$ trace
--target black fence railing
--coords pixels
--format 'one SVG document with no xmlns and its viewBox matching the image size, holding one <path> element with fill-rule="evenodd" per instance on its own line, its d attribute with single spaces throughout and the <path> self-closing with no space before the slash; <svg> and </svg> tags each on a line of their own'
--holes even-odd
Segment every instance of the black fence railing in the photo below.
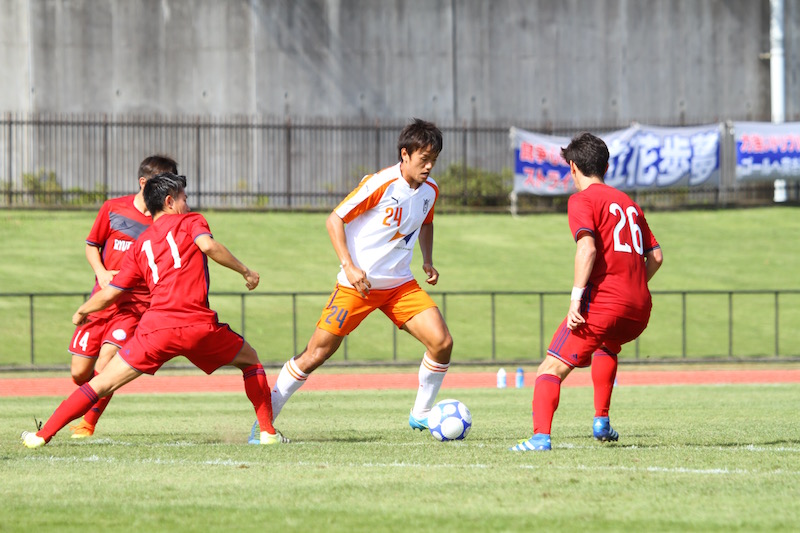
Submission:
<svg viewBox="0 0 800 533">
<path fill-rule="evenodd" d="M 649 327 L 639 339 L 623 348 L 620 360 L 626 362 L 657 362 L 786 361 L 800 359 L 800 331 L 794 326 L 800 318 L 800 290 L 743 290 L 739 291 L 653 291 L 654 305 Z M 543 359 L 552 334 L 566 312 L 565 292 L 531 291 L 463 291 L 431 293 L 443 312 L 455 340 L 454 356 L 460 363 L 529 362 Z M 69 319 L 76 308 L 89 295 L 81 293 L 0 293 L 0 370 L 64 367 L 68 364 L 67 344 L 74 331 Z M 211 303 L 222 319 L 244 334 L 266 364 L 279 365 L 302 349 L 312 331 L 328 293 L 308 292 L 235 293 L 211 293 Z M 382 365 L 417 364 L 422 350 L 416 341 L 379 316 L 369 318 L 345 342 L 334 360 L 351 364 L 373 364 Z"/>
<path fill-rule="evenodd" d="M 136 192 L 138 164 L 145 156 L 156 153 L 168 154 L 178 160 L 180 173 L 187 175 L 194 209 L 330 210 L 365 176 L 397 161 L 396 137 L 404 124 L 367 121 L 358 123 L 297 121 L 256 117 L 211 118 L 207 117 L 145 117 L 94 115 L 22 115 L 0 114 L 0 207 L 27 208 L 94 208 L 107 198 Z M 438 160 L 435 175 L 441 191 L 439 209 L 509 210 L 513 182 L 509 127 L 513 125 L 441 124 L 445 148 Z M 637 199 L 645 208 L 716 207 L 739 205 L 765 205 L 772 202 L 772 183 L 741 184 L 734 179 L 728 136 L 723 144 L 720 185 L 709 189 L 676 188 L 641 193 Z M 549 124 L 512 124 L 535 131 L 569 136 L 582 128 L 600 132 L 623 128 L 629 124 L 556 126 Z M 514 206 L 518 212 L 564 210 L 564 197 L 521 196 Z M 788 192 L 790 203 L 800 199 L 800 185 L 793 183 Z"/>
</svg>

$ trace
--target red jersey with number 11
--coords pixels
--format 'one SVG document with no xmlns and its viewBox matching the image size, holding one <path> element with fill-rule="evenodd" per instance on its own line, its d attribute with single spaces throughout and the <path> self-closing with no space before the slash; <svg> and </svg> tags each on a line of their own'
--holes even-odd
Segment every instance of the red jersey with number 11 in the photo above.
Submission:
<svg viewBox="0 0 800 533">
<path fill-rule="evenodd" d="M 198 324 L 218 322 L 216 313 L 208 307 L 209 276 L 206 255 L 195 245 L 195 239 L 202 235 L 212 235 L 205 217 L 196 212 L 180 215 L 163 214 L 146 230 L 141 234 L 134 246 L 125 257 L 120 271 L 114 278 L 110 285 L 122 290 L 128 290 L 144 280 L 150 291 L 151 304 L 139 323 L 139 330 L 148 331 Z"/>
<path fill-rule="evenodd" d="M 584 231 L 594 236 L 597 255 L 582 301 L 582 311 L 638 320 L 648 319 L 652 305 L 650 293 L 648 289 L 646 275 L 645 254 L 659 246 L 648 225 L 641 208 L 625 193 L 604 184 L 592 184 L 586 189 L 571 196 L 568 203 L 568 215 L 570 228 L 576 241 Z"/>
</svg>

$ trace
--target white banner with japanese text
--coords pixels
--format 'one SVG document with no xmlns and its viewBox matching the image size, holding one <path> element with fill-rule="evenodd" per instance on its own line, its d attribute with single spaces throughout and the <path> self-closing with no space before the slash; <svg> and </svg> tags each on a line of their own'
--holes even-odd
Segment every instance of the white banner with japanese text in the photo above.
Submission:
<svg viewBox="0 0 800 533">
<path fill-rule="evenodd" d="M 706 126 L 669 128 L 635 125 L 629 128 L 599 135 L 606 143 L 610 152 L 609 168 L 605 176 L 605 183 L 622 190 L 656 189 L 680 186 L 684 187 L 715 186 L 719 185 L 721 125 L 715 124 Z M 514 192 L 541 195 L 562 195 L 574 192 L 568 166 L 561 156 L 561 148 L 567 146 L 571 138 L 534 133 L 511 127 L 510 134 L 514 158 Z"/>
<path fill-rule="evenodd" d="M 795 178 L 800 178 L 800 123 L 787 123 L 781 124 L 750 122 L 734 122 L 734 138 L 736 150 L 736 181 L 756 181 Z"/>
</svg>

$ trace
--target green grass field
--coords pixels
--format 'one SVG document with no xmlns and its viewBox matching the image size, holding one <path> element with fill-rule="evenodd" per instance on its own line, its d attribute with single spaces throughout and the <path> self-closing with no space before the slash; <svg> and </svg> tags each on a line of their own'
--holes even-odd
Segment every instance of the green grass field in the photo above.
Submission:
<svg viewBox="0 0 800 533">
<path fill-rule="evenodd" d="M 574 248 L 565 215 L 526 216 L 441 214 L 436 219 L 434 259 L 442 280 L 431 292 L 444 308 L 455 340 L 456 356 L 464 360 L 488 360 L 491 354 L 491 302 L 488 296 L 451 295 L 445 303 L 437 293 L 472 291 L 570 291 Z M 266 362 L 281 363 L 303 347 L 334 284 L 338 263 L 324 228 L 325 214 L 205 212 L 216 237 L 263 276 L 260 288 L 245 300 L 245 334 Z M 652 212 L 647 217 L 665 252 L 665 265 L 650 284 L 653 291 L 714 290 L 800 290 L 796 273 L 800 249 L 785 245 L 785 236 L 792 234 L 799 212 L 797 208 L 763 208 L 747 210 L 672 212 Z M 5 251 L 0 256 L 0 293 L 89 292 L 93 276 L 84 257 L 84 240 L 96 213 L 90 212 L 0 211 L 0 241 Z M 731 343 L 734 358 L 772 357 L 774 352 L 774 296 L 770 295 L 738 295 L 732 305 L 733 338 L 728 337 L 728 298 L 727 294 L 692 296 L 687 300 L 687 358 L 726 357 Z M 496 298 L 496 360 L 538 360 L 567 308 L 563 295 L 545 296 L 541 315 L 537 296 L 502 296 Z M 83 297 L 36 297 L 34 317 L 34 357 L 37 365 L 62 365 L 67 363 L 66 346 L 74 330 L 69 319 Z M 400 332 L 394 349 L 393 328 L 381 315 L 368 318 L 334 360 L 417 362 L 420 354 L 417 343 Z M 681 323 L 683 301 L 680 295 L 656 295 L 651 325 L 639 341 L 639 359 L 680 359 L 682 354 Z M 0 298 L 0 366 L 30 365 L 30 299 L 21 296 Z M 794 325 L 800 318 L 800 293 L 781 296 L 779 355 L 798 356 L 800 332 Z M 210 301 L 223 320 L 242 330 L 242 297 L 219 295 Z M 245 292 L 241 278 L 211 262 L 212 292 Z M 315 292 L 320 294 L 297 297 L 266 295 L 271 292 Z M 622 359 L 635 359 L 635 345 L 623 348 Z M 293 305 L 297 310 L 297 324 L 291 322 Z M 417 253 L 415 270 L 421 276 L 420 260 Z"/>
<path fill-rule="evenodd" d="M 446 391 L 442 395 L 462 399 L 471 409 L 475 426 L 466 441 L 440 444 L 427 433 L 411 432 L 405 420 L 414 391 L 299 392 L 278 419 L 278 427 L 294 441 L 288 445 L 266 449 L 242 444 L 254 417 L 244 394 L 116 395 L 96 435 L 91 441 L 73 441 L 62 431 L 47 447 L 29 451 L 18 444 L 16 430 L 32 427 L 34 416 L 44 417 L 58 405 L 59 398 L 0 398 L 5 429 L 0 438 L 0 530 L 5 531 L 720 531 L 797 531 L 800 526 L 800 425 L 800 385 L 619 387 L 615 393 L 612 420 L 622 436 L 618 443 L 599 444 L 591 438 L 591 388 L 564 388 L 553 431 L 554 452 L 515 454 L 506 449 L 530 434 L 530 389 L 483 389 Z"/>
<path fill-rule="evenodd" d="M 536 531 L 797 531 L 800 527 L 800 425 L 800 384 L 762 385 L 618 387 L 611 418 L 622 440 L 602 445 L 591 437 L 591 388 L 564 388 L 553 428 L 553 453 L 516 455 L 506 449 L 530 434 L 531 388 L 448 390 L 446 381 L 439 398 L 456 397 L 471 407 L 475 427 L 463 443 L 441 443 L 406 426 L 414 391 L 301 392 L 292 398 L 277 423 L 293 443 L 268 449 L 244 445 L 254 414 L 244 394 L 116 395 L 93 440 L 72 441 L 65 430 L 43 449 L 27 450 L 19 444 L 18 433 L 53 412 L 61 397 L 0 398 L 4 430 L 0 436 L 0 531 Z M 797 289 L 798 250 L 783 243 L 796 224 L 797 208 L 710 212 L 652 213 L 647 217 L 665 251 L 665 266 L 650 285 L 654 291 L 685 290 Z M 435 262 L 443 277 L 436 291 L 505 290 L 570 290 L 574 249 L 564 216 L 440 215 L 436 223 Z M 206 213 L 216 237 L 263 275 L 260 291 L 330 291 L 337 267 L 320 214 L 222 213 Z M 83 255 L 83 241 L 95 213 L 0 211 L 0 292 L 88 292 L 92 277 Z M 538 301 L 532 297 L 498 300 L 500 357 L 538 362 Z M 262 297 L 248 299 L 246 333 L 266 361 L 284 362 L 293 352 L 286 316 L 292 304 Z M 456 343 L 452 372 L 465 371 L 457 362 L 487 356 L 486 303 L 465 295 L 447 302 L 448 318 Z M 73 330 L 68 320 L 81 297 L 44 299 L 36 311 L 36 361 L 66 364 L 65 346 Z M 28 298 L 0 298 L 0 365 L 27 363 Z M 728 305 L 726 295 L 690 302 L 692 354 L 723 353 L 728 339 L 717 330 Z M 735 307 L 737 354 L 761 350 L 764 333 L 770 333 L 769 298 L 754 296 Z M 645 355 L 675 350 L 680 298 L 656 299 L 653 320 L 640 345 Z M 385 319 L 374 317 L 347 341 L 352 356 L 390 360 Z M 322 305 L 319 296 L 298 297 L 299 336 L 306 340 Z M 781 344 L 796 351 L 798 302 L 787 299 Z M 212 264 L 212 291 L 243 291 L 241 278 Z M 216 297 L 211 304 L 235 327 L 241 319 L 238 297 Z M 420 347 L 399 334 L 399 359 L 419 362 Z M 547 337 L 563 313 L 555 296 L 547 318 Z"/>
</svg>

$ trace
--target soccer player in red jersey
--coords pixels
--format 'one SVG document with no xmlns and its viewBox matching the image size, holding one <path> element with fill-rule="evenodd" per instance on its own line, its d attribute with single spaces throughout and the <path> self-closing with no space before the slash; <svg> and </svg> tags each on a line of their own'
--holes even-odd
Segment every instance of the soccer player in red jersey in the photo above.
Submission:
<svg viewBox="0 0 800 533">
<path fill-rule="evenodd" d="M 127 252 L 138 237 L 152 222 L 146 207 L 142 191 L 145 183 L 155 175 L 166 172 L 177 174 L 177 163 L 171 158 L 159 155 L 153 155 L 144 159 L 140 164 L 138 172 L 139 193 L 108 200 L 103 204 L 87 237 L 85 251 L 87 259 L 96 276 L 96 282 L 92 294 L 106 287 L 118 271 Z M 126 292 L 106 309 L 92 314 L 90 321 L 77 327 L 70 342 L 69 351 L 72 355 L 71 370 L 73 381 L 79 386 L 88 382 L 95 374 L 100 372 L 121 346 L 131 337 L 140 318 L 149 305 L 149 294 L 146 286 L 140 286 Z M 93 435 L 97 422 L 111 398 L 111 394 L 102 399 L 88 411 L 80 423 L 72 427 L 73 433 L 72 438 L 84 438 Z"/>
<path fill-rule="evenodd" d="M 208 307 L 209 278 L 206 257 L 241 274 L 250 290 L 256 289 L 260 276 L 236 259 L 226 247 L 213 239 L 208 224 L 202 215 L 189 212 L 184 177 L 166 173 L 154 177 L 145 184 L 143 193 L 147 207 L 153 217 L 153 224 L 141 234 L 112 281 L 78 308 L 72 321 L 78 326 L 86 322 L 87 316 L 106 307 L 125 293 L 142 284 L 148 287 L 151 297 L 150 307 L 144 312 L 134 335 L 107 364 L 104 371 L 79 388 L 61 404 L 37 433 L 22 432 L 23 445 L 30 448 L 42 447 L 66 424 L 87 412 L 93 404 L 144 373 L 153 374 L 166 362 L 180 354 L 208 374 L 225 365 L 232 365 L 242 370 L 246 395 L 253 405 L 261 428 L 260 444 L 273 444 L 288 442 L 272 427 L 272 407 L 266 375 L 254 349 L 227 325 L 218 323 L 217 314 Z"/>
<path fill-rule="evenodd" d="M 575 137 L 561 153 L 569 165 L 572 179 L 578 192 L 571 196 L 568 203 L 569 226 L 577 244 L 574 271 L 574 281 L 568 314 L 554 334 L 545 359 L 538 368 L 532 404 L 534 435 L 510 449 L 514 451 L 551 450 L 550 434 L 553 417 L 559 403 L 561 383 L 575 367 L 592 366 L 595 414 L 592 434 L 600 441 L 617 441 L 620 435 L 610 426 L 608 413 L 618 363 L 617 357 L 622 345 L 637 338 L 647 326 L 652 305 L 648 282 L 664 262 L 662 252 L 648 225 L 641 208 L 626 194 L 604 184 L 603 178 L 608 168 L 609 152 L 605 142 L 588 132 Z"/>
</svg>

